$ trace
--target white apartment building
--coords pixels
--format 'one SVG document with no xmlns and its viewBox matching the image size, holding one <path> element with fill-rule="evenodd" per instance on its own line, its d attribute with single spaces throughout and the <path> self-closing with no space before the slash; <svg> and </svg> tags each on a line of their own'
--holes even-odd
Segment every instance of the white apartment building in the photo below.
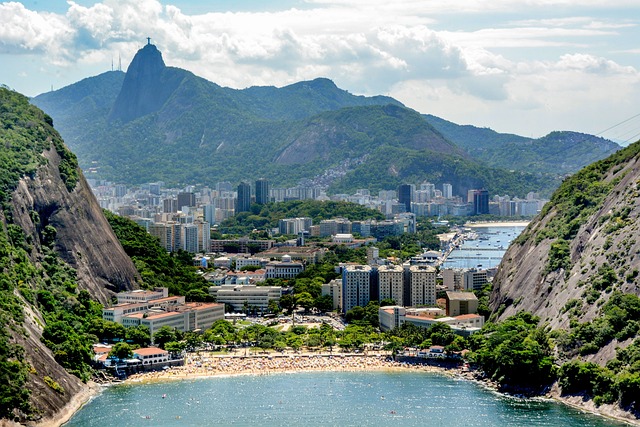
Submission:
<svg viewBox="0 0 640 427">
<path fill-rule="evenodd" d="M 448 291 L 460 290 L 464 288 L 463 283 L 463 269 L 443 269 L 441 271 L 443 279 L 443 284 Z"/>
<path fill-rule="evenodd" d="M 370 297 L 370 286 L 372 267 L 367 265 L 348 265 L 343 268 L 342 287 L 342 299 L 343 297 L 342 309 L 344 313 L 356 306 L 365 306 L 369 303 Z"/>
<path fill-rule="evenodd" d="M 464 272 L 463 275 L 464 290 L 470 291 L 475 290 L 480 290 L 488 281 L 487 272 L 488 271 L 484 270 L 471 269 Z"/>
<path fill-rule="evenodd" d="M 387 265 L 385 266 L 380 266 L 378 270 L 379 296 L 380 302 L 384 299 L 393 299 L 397 305 L 404 306 L 404 270 L 402 266 L 396 265 Z"/>
<path fill-rule="evenodd" d="M 322 285 L 321 292 L 321 296 L 329 295 L 332 299 L 332 305 L 333 309 L 340 309 L 342 302 L 342 283 L 341 279 L 335 279 L 327 283 Z"/>
<path fill-rule="evenodd" d="M 266 311 L 271 300 L 279 301 L 282 295 L 282 288 L 278 286 L 235 285 L 224 285 L 220 286 L 213 286 L 209 288 L 209 294 L 215 297 L 217 302 L 232 305 L 235 311 L 241 311 L 246 305 L 250 307 L 256 307 L 263 311 Z"/>
<path fill-rule="evenodd" d="M 419 265 L 409 266 L 410 280 L 409 278 L 410 298 L 410 303 L 412 306 L 425 305 L 436 305 L 436 272 L 435 267 Z"/>
</svg>

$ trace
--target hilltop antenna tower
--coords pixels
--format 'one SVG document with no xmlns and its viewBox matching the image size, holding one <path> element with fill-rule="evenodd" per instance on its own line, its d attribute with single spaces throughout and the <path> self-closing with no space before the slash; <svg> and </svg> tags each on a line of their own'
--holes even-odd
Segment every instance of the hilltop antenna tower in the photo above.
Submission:
<svg viewBox="0 0 640 427">
<path fill-rule="evenodd" d="M 119 60 L 118 67 L 118 71 L 122 71 L 121 57 L 119 53 Z"/>
</svg>

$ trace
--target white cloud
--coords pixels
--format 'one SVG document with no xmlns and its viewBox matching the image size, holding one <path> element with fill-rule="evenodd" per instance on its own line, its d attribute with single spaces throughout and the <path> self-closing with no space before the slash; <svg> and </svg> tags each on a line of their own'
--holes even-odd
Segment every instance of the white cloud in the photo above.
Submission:
<svg viewBox="0 0 640 427">
<path fill-rule="evenodd" d="M 467 0 L 455 3 L 449 0 L 334 0 L 308 0 L 309 8 L 264 12 L 235 12 L 188 15 L 175 6 L 155 0 L 103 0 L 87 8 L 71 0 L 65 15 L 30 11 L 18 2 L 0 3 L 0 54 L 38 54 L 44 65 L 55 65 L 50 74 L 60 79 L 81 73 L 84 66 L 108 65 L 121 54 L 124 68 L 149 35 L 161 51 L 167 64 L 184 68 L 222 85 L 240 88 L 255 85 L 282 85 L 322 76 L 332 78 L 339 86 L 358 94 L 390 94 L 411 107 L 465 123 L 499 123 L 505 129 L 516 132 L 518 127 L 541 128 L 582 115 L 599 105 L 611 110 L 585 124 L 591 124 L 616 111 L 612 99 L 618 99 L 621 108 L 632 108 L 631 94 L 638 95 L 638 67 L 631 60 L 638 51 L 630 41 L 638 24 L 629 10 L 638 10 L 637 0 Z M 84 74 L 63 84 L 69 84 L 91 74 Z M 618 13 L 596 13 L 618 8 Z M 456 22 L 456 26 L 448 26 L 449 19 Z"/>
</svg>

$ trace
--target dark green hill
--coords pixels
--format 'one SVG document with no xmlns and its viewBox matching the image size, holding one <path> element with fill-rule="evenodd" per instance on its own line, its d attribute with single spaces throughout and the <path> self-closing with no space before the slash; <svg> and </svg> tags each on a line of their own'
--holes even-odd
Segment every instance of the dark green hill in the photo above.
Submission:
<svg viewBox="0 0 640 427">
<path fill-rule="evenodd" d="M 437 183 L 452 182 L 461 189 L 482 185 L 492 192 L 522 195 L 530 190 L 548 192 L 556 186 L 554 179 L 544 174 L 532 175 L 507 173 L 484 166 L 487 157 L 508 158 L 494 165 L 504 169 L 539 172 L 545 167 L 524 167 L 518 156 L 513 159 L 497 149 L 482 157 L 464 144 L 455 145 L 443 131 L 420 115 L 392 98 L 355 96 L 338 88 L 329 80 L 321 78 L 280 88 L 256 87 L 240 90 L 224 88 L 184 70 L 166 66 L 159 51 L 151 44 L 139 51 L 125 75 L 119 72 L 106 73 L 60 90 L 38 96 L 32 101 L 53 117 L 57 127 L 85 170 L 90 170 L 99 177 L 132 184 L 161 180 L 171 184 L 199 183 L 210 184 L 223 180 L 237 181 L 265 177 L 280 185 L 295 185 L 301 181 L 331 185 L 332 190 L 350 191 L 359 187 L 390 188 L 405 180 L 433 180 Z M 512 140 L 491 131 L 485 131 L 480 139 Z M 552 148 L 537 156 L 542 164 Z"/>
<path fill-rule="evenodd" d="M 561 132 L 557 131 L 537 139 L 528 138 L 516 135 L 499 133 L 487 128 L 480 128 L 469 125 L 459 125 L 431 115 L 424 115 L 425 120 L 448 139 L 463 149 L 474 158 L 485 163 L 489 166 L 511 170 L 518 170 L 534 173 L 568 174 L 573 173 L 585 166 L 608 156 L 622 147 L 609 140 L 591 135 L 565 131 Z"/>
<path fill-rule="evenodd" d="M 346 91 L 338 88 L 331 80 L 324 78 L 318 78 L 311 81 L 304 81 L 280 88 L 270 87 L 253 87 L 237 92 L 244 100 L 243 105 L 250 111 L 263 118 L 278 120 L 299 120 L 310 117 L 325 111 L 335 110 L 345 107 L 393 104 L 401 106 L 402 104 L 393 98 L 382 96 L 365 97 L 353 95 Z"/>
</svg>

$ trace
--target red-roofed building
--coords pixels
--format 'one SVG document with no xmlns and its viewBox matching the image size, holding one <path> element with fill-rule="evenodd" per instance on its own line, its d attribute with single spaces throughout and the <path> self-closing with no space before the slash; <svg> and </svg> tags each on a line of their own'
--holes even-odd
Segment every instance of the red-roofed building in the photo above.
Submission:
<svg viewBox="0 0 640 427">
<path fill-rule="evenodd" d="M 152 365 L 152 364 L 168 362 L 169 360 L 169 353 L 165 350 L 159 348 L 153 347 L 147 347 L 145 348 L 140 348 L 136 350 L 133 350 L 133 357 L 139 359 L 143 365 Z"/>
</svg>

